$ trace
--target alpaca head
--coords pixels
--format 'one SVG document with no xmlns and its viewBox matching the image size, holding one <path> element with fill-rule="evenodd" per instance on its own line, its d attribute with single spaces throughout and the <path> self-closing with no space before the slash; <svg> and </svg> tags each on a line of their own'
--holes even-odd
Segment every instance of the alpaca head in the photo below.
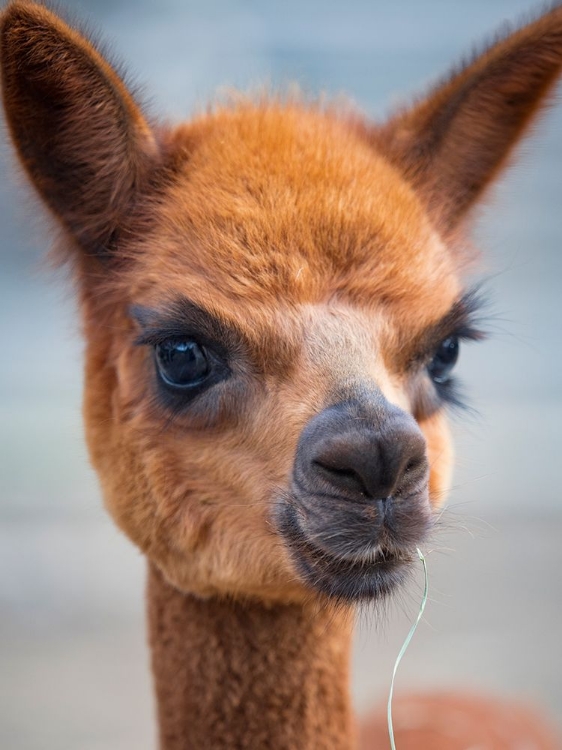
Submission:
<svg viewBox="0 0 562 750">
<path fill-rule="evenodd" d="M 562 63 L 562 13 L 560 8 L 497 43 L 409 109 L 378 127 L 351 115 L 296 101 L 238 101 L 176 128 L 149 125 L 121 80 L 93 45 L 42 6 L 18 0 L 4 10 L 1 27 L 2 83 L 8 125 L 21 162 L 41 197 L 63 228 L 62 249 L 75 268 L 86 337 L 85 420 L 89 447 L 108 508 L 116 522 L 178 588 L 203 596 L 220 594 L 289 601 L 318 593 L 349 600 L 384 595 L 400 580 L 448 488 L 452 453 L 444 408 L 454 397 L 452 372 L 461 340 L 479 337 L 472 324 L 475 297 L 464 287 L 461 228 L 553 83 Z"/>
</svg>

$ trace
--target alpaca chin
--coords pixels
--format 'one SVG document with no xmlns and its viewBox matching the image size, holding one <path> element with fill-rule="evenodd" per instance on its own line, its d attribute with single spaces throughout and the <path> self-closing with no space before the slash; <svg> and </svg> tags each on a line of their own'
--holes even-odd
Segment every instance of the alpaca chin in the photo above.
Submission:
<svg viewBox="0 0 562 750">
<path fill-rule="evenodd" d="M 285 504 L 277 509 L 276 519 L 279 531 L 288 546 L 294 565 L 299 575 L 308 586 L 319 593 L 332 599 L 351 603 L 356 602 L 379 600 L 392 594 L 405 582 L 412 564 L 417 558 L 415 548 L 406 547 L 393 551 L 377 545 L 366 554 L 361 548 L 356 555 L 336 555 L 313 543 L 308 535 L 302 530 L 293 507 Z"/>
</svg>

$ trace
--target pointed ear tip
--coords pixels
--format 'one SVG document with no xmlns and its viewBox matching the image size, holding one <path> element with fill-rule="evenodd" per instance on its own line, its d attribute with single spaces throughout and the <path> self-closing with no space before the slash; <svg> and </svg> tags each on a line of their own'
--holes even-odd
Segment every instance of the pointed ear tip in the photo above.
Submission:
<svg viewBox="0 0 562 750">
<path fill-rule="evenodd" d="M 38 24 L 56 27 L 60 28 L 66 25 L 64 20 L 49 5 L 31 0 L 9 0 L 6 6 L 0 10 L 0 30 L 3 37 L 13 29 L 16 28 L 19 32 L 28 28 L 36 28 Z"/>
<path fill-rule="evenodd" d="M 44 21 L 49 18 L 55 18 L 54 14 L 44 5 L 33 2 L 30 0 L 11 0 L 0 12 L 0 28 L 4 34 L 9 31 L 14 25 L 21 26 L 35 25 L 39 21 Z"/>
<path fill-rule="evenodd" d="M 35 18 L 39 15 L 43 16 L 50 12 L 46 6 L 29 0 L 9 0 L 1 14 L 3 21 L 12 21 L 25 20 Z"/>
<path fill-rule="evenodd" d="M 554 28 L 562 25 L 562 2 L 558 1 L 559 2 L 552 3 L 543 8 L 543 12 L 538 14 L 533 19 L 532 15 L 530 21 L 526 25 L 531 26 L 536 25 L 540 25 L 547 22 L 553 26 Z"/>
<path fill-rule="evenodd" d="M 34 41 L 34 46 L 47 36 L 56 37 L 66 37 L 69 31 L 68 24 L 64 21 L 45 4 L 28 0 L 11 0 L 0 13 L 0 68 L 4 68 L 3 77 L 7 75 L 9 70 L 13 71 L 21 65 L 23 59 L 30 48 L 27 42 Z"/>
</svg>

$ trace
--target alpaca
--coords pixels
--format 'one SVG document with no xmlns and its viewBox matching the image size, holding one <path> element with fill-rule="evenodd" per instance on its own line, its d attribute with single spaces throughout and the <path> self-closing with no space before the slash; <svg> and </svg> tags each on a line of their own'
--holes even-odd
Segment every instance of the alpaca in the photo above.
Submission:
<svg viewBox="0 0 562 750">
<path fill-rule="evenodd" d="M 3 99 L 9 131 L 23 169 L 61 228 L 60 255 L 74 270 L 86 343 L 84 415 L 88 448 L 112 519 L 148 557 L 148 617 L 162 750 L 197 748 L 255 748 L 337 750 L 386 746 L 378 718 L 357 731 L 348 694 L 348 662 L 354 611 L 359 603 L 391 595 L 410 572 L 450 484 L 452 452 L 445 407 L 456 400 L 453 371 L 462 340 L 482 338 L 475 321 L 478 297 L 464 286 L 466 231 L 471 216 L 554 87 L 562 65 L 562 6 L 556 6 L 533 22 L 502 37 L 419 100 L 381 124 L 371 124 L 355 113 L 293 99 L 238 100 L 176 127 L 150 123 L 116 72 L 91 42 L 40 3 L 11 0 L 0 18 L 0 53 Z M 397 732 L 401 750 L 455 748 L 446 731 L 463 710 L 468 718 L 457 746 L 512 747 L 511 737 L 543 750 L 557 747 L 549 732 L 521 712 L 510 719 L 484 701 L 433 697 L 410 699 L 434 717 L 422 729 Z"/>
</svg>

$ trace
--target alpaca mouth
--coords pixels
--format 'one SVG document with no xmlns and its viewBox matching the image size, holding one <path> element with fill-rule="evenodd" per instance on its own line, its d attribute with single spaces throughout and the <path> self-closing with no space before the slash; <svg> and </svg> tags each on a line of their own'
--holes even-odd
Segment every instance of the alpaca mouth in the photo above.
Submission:
<svg viewBox="0 0 562 750">
<path fill-rule="evenodd" d="M 292 559 L 300 575 L 312 588 L 331 598 L 352 602 L 381 599 L 391 594 L 406 580 L 411 563 L 415 560 L 415 549 L 398 551 L 390 550 L 380 546 L 374 546 L 368 554 L 360 553 L 354 558 L 349 556 L 343 557 L 328 551 L 325 546 L 321 547 L 304 531 L 299 523 L 295 509 L 286 505 L 278 518 L 280 530 L 289 548 Z"/>
</svg>

